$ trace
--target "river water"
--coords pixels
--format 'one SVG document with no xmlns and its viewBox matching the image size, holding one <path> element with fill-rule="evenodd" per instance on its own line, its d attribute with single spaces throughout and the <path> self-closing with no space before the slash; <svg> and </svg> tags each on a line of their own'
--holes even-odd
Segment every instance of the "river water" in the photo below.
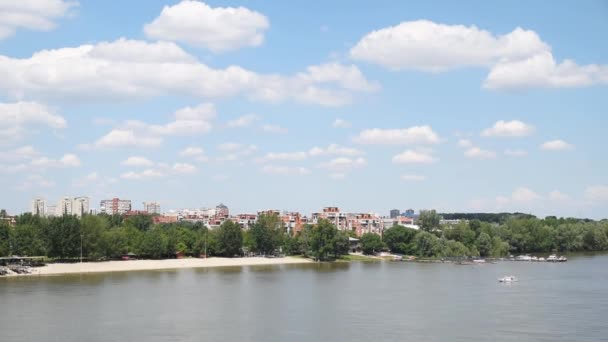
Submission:
<svg viewBox="0 0 608 342">
<path fill-rule="evenodd" d="M 159 271 L 0 279 L 0 341 L 294 341 L 608 341 L 608 255 L 570 257 L 568 263 L 501 262 L 497 264 L 463 266 L 448 264 L 429 264 L 389 262 L 288 265 Z M 519 283 L 499 284 L 496 279 L 508 274 L 517 275 Z"/>
</svg>

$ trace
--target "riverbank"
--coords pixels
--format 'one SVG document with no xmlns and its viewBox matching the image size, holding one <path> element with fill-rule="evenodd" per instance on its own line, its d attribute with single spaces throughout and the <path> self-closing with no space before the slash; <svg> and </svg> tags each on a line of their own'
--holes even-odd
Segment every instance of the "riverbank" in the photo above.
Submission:
<svg viewBox="0 0 608 342">
<path fill-rule="evenodd" d="M 53 263 L 40 267 L 31 268 L 31 274 L 18 274 L 14 273 L 8 274 L 2 277 L 17 277 L 24 276 L 28 277 L 37 276 L 91 273 L 116 272 L 155 270 L 195 268 L 229 267 L 234 266 L 276 265 L 309 263 L 314 262 L 308 259 L 291 257 L 275 258 L 254 257 L 240 258 L 220 258 L 215 257 L 206 259 L 198 258 L 172 259 L 158 260 L 136 260 L 95 262 L 73 263 L 69 264 L 65 263 Z"/>
</svg>

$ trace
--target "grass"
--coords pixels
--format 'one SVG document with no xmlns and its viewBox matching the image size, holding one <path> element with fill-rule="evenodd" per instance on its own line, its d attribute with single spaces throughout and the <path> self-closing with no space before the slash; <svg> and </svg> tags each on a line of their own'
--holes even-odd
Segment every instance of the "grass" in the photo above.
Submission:
<svg viewBox="0 0 608 342">
<path fill-rule="evenodd" d="M 376 261 L 380 261 L 383 259 L 368 256 L 360 255 L 348 254 L 350 255 L 344 255 L 340 257 L 337 261 L 349 262 L 354 261 L 367 261 L 367 262 L 371 261 L 378 262 Z"/>
</svg>

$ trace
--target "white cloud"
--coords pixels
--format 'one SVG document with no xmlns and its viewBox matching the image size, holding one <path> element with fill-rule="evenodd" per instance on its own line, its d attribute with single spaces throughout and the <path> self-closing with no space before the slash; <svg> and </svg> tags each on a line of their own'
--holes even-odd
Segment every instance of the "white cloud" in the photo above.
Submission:
<svg viewBox="0 0 608 342">
<path fill-rule="evenodd" d="M 545 51 L 524 59 L 512 61 L 506 60 L 495 65 L 491 70 L 484 83 L 484 87 L 490 89 L 555 88 L 582 87 L 603 84 L 608 84 L 608 65 L 598 65 L 594 64 L 582 66 L 577 65 L 574 61 L 568 59 L 559 64 L 555 61 L 553 56 L 550 51 Z"/>
<path fill-rule="evenodd" d="M 496 153 L 494 151 L 484 150 L 478 147 L 472 147 L 465 151 L 464 155 L 468 158 L 481 159 L 492 159 L 496 157 Z"/>
<path fill-rule="evenodd" d="M 518 120 L 506 121 L 500 120 L 495 123 L 493 127 L 486 129 L 482 131 L 481 135 L 487 137 L 519 137 L 531 135 L 535 129 L 534 127 Z"/>
<path fill-rule="evenodd" d="M 438 159 L 434 157 L 429 153 L 422 151 L 407 150 L 396 155 L 391 159 L 394 164 L 429 164 L 434 163 L 438 161 Z"/>
<path fill-rule="evenodd" d="M 262 167 L 262 172 L 267 174 L 288 175 L 305 175 L 310 174 L 310 170 L 306 168 L 302 167 L 274 166 L 276 165 L 266 165 Z"/>
<path fill-rule="evenodd" d="M 90 185 L 94 185 L 99 188 L 102 187 L 106 187 L 112 184 L 116 183 L 116 179 L 114 178 L 100 176 L 97 172 L 93 172 L 88 174 L 81 178 L 75 180 L 71 183 L 75 187 L 84 187 Z"/>
<path fill-rule="evenodd" d="M 179 152 L 179 155 L 183 157 L 192 157 L 201 156 L 204 154 L 204 150 L 202 148 L 198 147 L 194 147 L 190 146 L 192 147 L 188 147 Z"/>
<path fill-rule="evenodd" d="M 29 0 L 22 0 L 18 1 L 0 1 L 0 40 L 14 35 L 17 29 L 22 28 L 37 31 L 49 31 L 55 28 L 55 21 L 69 15 L 71 9 L 78 6 L 78 3 L 74 1 L 54 0 L 39 0 L 35 1 Z"/>
<path fill-rule="evenodd" d="M 354 139 L 355 142 L 363 144 L 383 144 L 387 145 L 416 144 L 436 144 L 440 142 L 439 136 L 434 132 L 430 126 L 413 126 L 413 127 L 401 129 L 381 129 L 377 128 L 364 130 L 359 133 Z"/>
<path fill-rule="evenodd" d="M 148 159 L 144 157 L 138 156 L 132 156 L 121 162 L 122 165 L 140 167 L 148 167 L 154 165 L 154 163 Z"/>
<path fill-rule="evenodd" d="M 420 175 L 406 174 L 408 175 L 402 175 L 401 178 L 403 181 L 414 182 L 420 182 L 426 180 L 426 176 Z"/>
<path fill-rule="evenodd" d="M 541 144 L 540 148 L 543 150 L 550 151 L 560 151 L 571 150 L 575 147 L 573 145 L 566 142 L 562 140 L 551 140 Z"/>
<path fill-rule="evenodd" d="M 467 139 L 460 139 L 458 142 L 458 146 L 464 148 L 471 147 L 473 145 L 471 141 Z"/>
<path fill-rule="evenodd" d="M 32 175 L 28 175 L 24 181 L 16 186 L 17 189 L 22 190 L 38 189 L 43 188 L 48 188 L 53 187 L 57 184 L 54 181 L 42 176 L 38 174 L 34 174 Z"/>
<path fill-rule="evenodd" d="M 364 167 L 367 163 L 366 159 L 362 157 L 354 158 L 342 157 L 338 157 L 333 159 L 328 162 L 320 164 L 319 167 L 324 168 L 335 171 L 344 171 L 352 169 Z"/>
<path fill-rule="evenodd" d="M 278 125 L 277 125 L 266 124 L 262 126 L 262 129 L 264 132 L 276 134 L 284 134 L 288 133 L 288 129 L 286 128 L 284 128 Z"/>
<path fill-rule="evenodd" d="M 305 159 L 308 158 L 308 154 L 305 152 L 296 152 L 282 153 L 268 152 L 262 159 L 262 161 L 300 161 Z"/>
<path fill-rule="evenodd" d="M 523 157 L 528 155 L 528 152 L 524 150 L 518 149 L 506 149 L 504 152 L 505 155 L 512 157 Z"/>
<path fill-rule="evenodd" d="M 241 160 L 246 157 L 248 157 L 255 153 L 258 149 L 256 145 L 248 145 L 237 143 L 228 142 L 230 143 L 223 143 L 217 146 L 218 150 L 225 153 L 216 159 L 219 161 L 228 162 Z"/>
<path fill-rule="evenodd" d="M 543 42 L 536 32 L 518 27 L 508 34 L 496 35 L 475 26 L 447 25 L 424 20 L 406 22 L 368 33 L 350 50 L 351 58 L 380 65 L 391 70 L 399 70 L 410 69 L 431 72 L 439 72 L 462 67 L 485 67 L 491 69 L 482 87 L 489 89 L 554 88 L 565 87 L 581 87 L 608 83 L 608 65 L 598 65 L 594 64 L 579 66 L 573 61 L 567 59 L 560 63 L 556 62 L 547 43 Z"/>
<path fill-rule="evenodd" d="M 331 155 L 344 156 L 359 156 L 364 154 L 364 152 L 360 150 L 353 148 L 344 147 L 336 144 L 329 144 L 326 148 L 318 147 L 314 147 L 310 149 L 308 153 L 311 157 Z"/>
<path fill-rule="evenodd" d="M 608 186 L 604 185 L 593 185 L 595 186 L 590 186 L 586 188 L 585 193 L 585 198 L 591 201 L 596 202 L 601 202 L 608 201 Z"/>
<path fill-rule="evenodd" d="M 0 142 L 10 142 L 22 139 L 32 127 L 40 126 L 44 126 L 56 129 L 62 129 L 67 127 L 66 120 L 61 116 L 55 114 L 47 107 L 41 104 L 34 102 L 17 102 L 15 103 L 0 103 Z"/>
<path fill-rule="evenodd" d="M 31 166 L 36 167 L 42 168 L 49 167 L 57 167 L 61 168 L 66 167 L 77 167 L 81 165 L 81 163 L 79 159 L 76 155 L 68 153 L 63 155 L 60 159 L 56 160 L 57 159 L 51 159 L 47 157 L 42 157 L 34 159 L 30 162 Z"/>
<path fill-rule="evenodd" d="M 261 45 L 264 40 L 264 31 L 268 29 L 270 25 L 268 19 L 262 14 L 243 7 L 211 7 L 203 2 L 186 0 L 172 6 L 165 6 L 159 16 L 150 23 L 144 26 L 144 32 L 148 37 L 159 40 L 183 42 L 194 46 L 203 47 L 215 52 L 221 52 L 233 50 L 244 47 L 252 47 Z"/>
<path fill-rule="evenodd" d="M 517 187 L 519 188 L 515 189 L 511 195 L 511 199 L 514 201 L 519 202 L 531 202 L 541 198 L 542 197 L 533 191 L 525 187 Z"/>
<path fill-rule="evenodd" d="M 82 45 L 77 47 L 38 51 L 28 58 L 13 58 L 0 55 L 0 74 L 5 75 L 0 80 L 0 89 L 6 96 L 16 98 L 47 98 L 63 101 L 74 99 L 81 101 L 129 100 L 161 96 L 192 96 L 196 98 L 213 98 L 243 95 L 252 100 L 271 102 L 292 101 L 330 106 L 341 106 L 352 102 L 354 93 L 369 92 L 377 89 L 375 83 L 367 81 L 355 65 L 324 64 L 309 67 L 307 71 L 288 76 L 276 74 L 259 74 L 234 65 L 221 69 L 214 69 L 201 63 L 174 43 L 164 41 L 156 42 L 146 42 L 121 38 L 117 41 Z M 319 77 L 318 70 L 331 70 L 331 76 Z"/>
<path fill-rule="evenodd" d="M 548 194 L 548 198 L 553 201 L 566 201 L 570 199 L 570 198 L 568 195 L 561 192 L 557 190 L 553 190 Z"/>
<path fill-rule="evenodd" d="M 0 151 L 0 160 L 5 161 L 9 161 L 30 160 L 39 155 L 39 152 L 35 150 L 32 146 L 28 145 L 24 146 L 11 150 L 7 151 Z"/>
<path fill-rule="evenodd" d="M 496 36 L 475 26 L 451 25 L 441 24 L 426 20 L 403 22 L 398 25 L 371 32 L 366 35 L 349 51 L 352 58 L 377 64 L 392 70 L 410 69 L 435 72 L 466 66 L 489 66 L 503 59 L 517 59 L 524 58 L 549 49 L 548 45 L 542 41 L 535 32 L 518 28 L 507 34 Z"/>
<path fill-rule="evenodd" d="M 333 121 L 332 127 L 337 128 L 349 128 L 351 127 L 351 123 L 345 120 L 337 118 L 334 122 Z"/>
<path fill-rule="evenodd" d="M 142 180 L 156 178 L 164 177 L 166 175 L 161 172 L 161 171 L 154 169 L 147 169 L 141 172 L 134 172 L 132 171 L 121 174 L 120 178 L 131 180 Z"/>
<path fill-rule="evenodd" d="M 337 172 L 336 173 L 332 173 L 328 176 L 332 179 L 337 180 L 342 180 L 346 178 L 346 174 L 344 173 Z"/>
<path fill-rule="evenodd" d="M 172 168 L 175 173 L 183 174 L 187 174 L 196 172 L 197 170 L 196 166 L 186 163 L 175 163 Z"/>
<path fill-rule="evenodd" d="M 156 147 L 161 145 L 165 136 L 188 136 L 208 133 L 212 127 L 211 121 L 215 118 L 216 114 L 214 105 L 209 103 L 204 103 L 193 107 L 186 107 L 178 110 L 173 113 L 173 120 L 163 125 L 150 124 L 139 121 L 131 120 L 127 121 L 100 138 L 92 146 L 99 148 L 136 147 Z"/>
<path fill-rule="evenodd" d="M 248 127 L 249 126 L 259 119 L 257 115 L 253 114 L 248 114 L 227 122 L 227 127 L 232 128 Z"/>
</svg>

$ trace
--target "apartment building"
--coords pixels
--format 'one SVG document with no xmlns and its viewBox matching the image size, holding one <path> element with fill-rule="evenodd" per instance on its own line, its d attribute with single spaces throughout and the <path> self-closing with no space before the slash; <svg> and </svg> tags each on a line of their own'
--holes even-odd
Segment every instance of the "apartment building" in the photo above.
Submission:
<svg viewBox="0 0 608 342">
<path fill-rule="evenodd" d="M 122 200 L 118 198 L 112 198 L 114 199 L 104 200 L 100 201 L 100 212 L 112 215 L 113 214 L 117 214 L 121 215 L 131 211 L 131 200 Z"/>
<path fill-rule="evenodd" d="M 32 200 L 31 206 L 31 210 L 32 215 L 45 216 L 46 214 L 46 201 L 42 198 L 36 198 Z"/>
<path fill-rule="evenodd" d="M 143 205 L 144 211 L 148 213 L 149 214 L 161 214 L 160 204 L 158 202 L 154 201 L 149 201 L 151 202 L 143 202 Z"/>
</svg>

